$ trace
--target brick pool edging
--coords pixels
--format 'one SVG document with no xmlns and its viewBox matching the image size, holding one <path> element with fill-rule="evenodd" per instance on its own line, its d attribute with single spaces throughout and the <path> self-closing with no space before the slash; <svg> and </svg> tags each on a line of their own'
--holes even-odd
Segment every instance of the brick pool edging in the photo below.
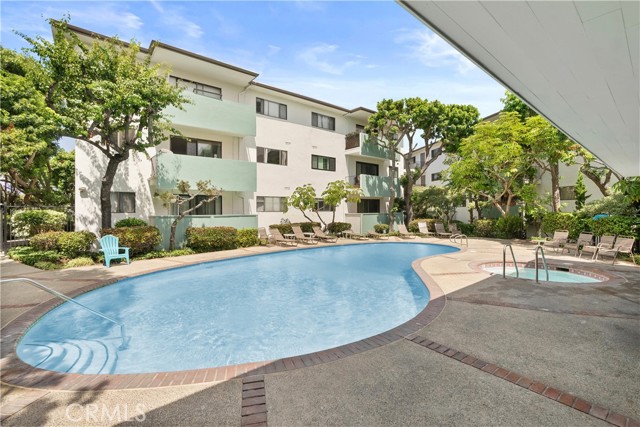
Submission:
<svg viewBox="0 0 640 427">
<path fill-rule="evenodd" d="M 411 263 L 412 267 L 430 293 L 430 300 L 426 307 L 412 319 L 388 331 L 351 343 L 317 352 L 274 360 L 211 368 L 182 371 L 136 374 L 86 374 L 62 373 L 35 368 L 18 358 L 16 351 L 18 341 L 39 318 L 63 302 L 56 298 L 50 299 L 22 314 L 2 328 L 0 359 L 0 380 L 8 384 L 28 388 L 75 391 L 134 389 L 163 387 L 207 383 L 216 383 L 239 377 L 276 373 L 326 363 L 386 345 L 411 335 L 430 323 L 443 311 L 447 298 L 442 290 L 421 266 L 422 261 L 441 254 L 416 259 Z M 75 297 L 83 293 L 129 278 L 166 270 L 166 267 L 120 278 L 101 281 L 69 292 L 68 296 Z M 443 244 L 459 249 L 464 252 L 466 248 Z M 224 259 L 235 258 L 248 255 L 235 255 Z M 204 261 L 196 261 L 193 265 Z"/>
</svg>

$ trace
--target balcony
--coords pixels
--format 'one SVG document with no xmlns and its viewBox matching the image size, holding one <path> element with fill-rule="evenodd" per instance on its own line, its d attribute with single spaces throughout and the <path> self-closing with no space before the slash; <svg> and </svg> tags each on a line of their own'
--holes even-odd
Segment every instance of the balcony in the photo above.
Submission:
<svg viewBox="0 0 640 427">
<path fill-rule="evenodd" d="M 178 180 L 184 180 L 190 183 L 191 188 L 195 188 L 196 182 L 200 180 L 211 180 L 213 185 L 225 191 L 255 192 L 257 188 L 257 163 L 238 160 L 180 155 L 169 152 L 159 152 L 152 160 L 153 170 L 152 183 L 157 189 L 164 190 L 174 189 Z"/>
<path fill-rule="evenodd" d="M 363 133 L 353 133 L 345 135 L 345 145 L 346 155 L 369 157 L 388 160 L 390 158 L 389 151 L 372 142 L 367 142 L 369 138 L 367 134 Z"/>
<path fill-rule="evenodd" d="M 251 105 L 240 104 L 235 102 L 226 101 L 196 94 L 191 91 L 186 90 L 182 93 L 190 102 L 183 105 L 184 111 L 170 106 L 165 111 L 174 125 L 210 130 L 222 134 L 239 137 L 256 135 L 256 122 L 255 107 Z"/>
<path fill-rule="evenodd" d="M 258 215 L 230 214 L 225 215 L 211 215 L 185 216 L 178 224 L 176 231 L 176 242 L 178 246 L 186 240 L 186 229 L 190 227 L 203 227 L 224 226 L 233 227 L 237 229 L 252 228 L 257 228 L 258 224 Z M 168 249 L 169 245 L 170 231 L 170 227 L 177 216 L 167 215 L 151 216 L 151 223 L 160 230 L 162 237 L 162 244 L 163 248 Z"/>
<path fill-rule="evenodd" d="M 370 197 L 379 198 L 390 197 L 390 189 L 391 177 L 387 177 L 361 174 L 359 175 L 346 177 L 348 181 L 351 185 L 359 186 L 363 192 L 363 197 Z M 396 197 L 397 197 L 400 191 L 399 179 L 395 179 Z"/>
</svg>

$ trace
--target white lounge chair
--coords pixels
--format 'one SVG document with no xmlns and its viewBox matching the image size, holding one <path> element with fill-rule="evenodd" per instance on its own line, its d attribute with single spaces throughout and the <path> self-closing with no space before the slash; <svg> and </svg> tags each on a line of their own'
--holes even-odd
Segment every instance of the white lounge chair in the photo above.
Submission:
<svg viewBox="0 0 640 427">
<path fill-rule="evenodd" d="M 436 235 L 438 237 L 451 237 L 452 235 L 452 233 L 448 232 L 446 232 L 443 224 L 441 223 L 435 223 Z"/>
<path fill-rule="evenodd" d="M 584 232 L 579 235 L 578 239 L 574 242 L 568 241 L 563 247 L 563 251 L 566 250 L 569 254 L 573 250 L 575 250 L 575 255 L 578 256 L 580 249 L 584 246 L 592 245 L 591 244 L 593 240 L 593 235 L 589 232 Z"/>
<path fill-rule="evenodd" d="M 270 228 L 270 230 L 273 240 L 276 244 L 278 244 L 286 246 L 297 246 L 298 242 L 297 241 L 293 239 L 289 239 L 285 238 L 277 228 Z"/>
<path fill-rule="evenodd" d="M 583 252 L 592 253 L 592 259 L 595 259 L 597 253 L 600 248 L 607 250 L 612 249 L 615 243 L 616 236 L 612 235 L 604 235 L 600 238 L 600 242 L 596 245 L 585 245 L 580 249 L 579 258 L 583 257 L 582 256 Z"/>
<path fill-rule="evenodd" d="M 630 236 L 619 236 L 611 249 L 603 248 L 598 248 L 594 256 L 596 262 L 599 255 L 613 255 L 613 259 L 612 264 L 614 264 L 618 254 L 623 253 L 629 254 L 635 265 L 636 264 L 635 259 L 633 255 L 633 247 L 635 242 L 635 238 Z"/>
<path fill-rule="evenodd" d="M 400 237 L 404 239 L 415 239 L 416 235 L 413 233 L 408 232 L 407 227 L 403 224 L 398 224 L 397 226 L 399 234 L 399 238 Z"/>
<path fill-rule="evenodd" d="M 545 241 L 544 245 L 546 249 L 547 248 L 553 248 L 557 252 L 559 248 L 561 250 L 568 241 L 569 231 L 565 230 L 555 230 L 553 238 L 549 241 Z"/>
<path fill-rule="evenodd" d="M 426 222 L 418 222 L 418 226 L 419 230 L 420 233 L 426 235 L 427 237 L 431 235 L 435 235 L 435 233 L 429 230 L 428 225 Z"/>
<path fill-rule="evenodd" d="M 337 237 L 328 235 L 323 232 L 320 228 L 319 226 L 313 226 L 314 233 L 316 238 L 317 238 L 324 242 L 331 243 L 336 243 L 337 241 Z"/>
<path fill-rule="evenodd" d="M 300 227 L 300 226 L 296 225 L 292 225 L 291 227 L 295 236 L 295 239 L 300 242 L 307 244 L 316 244 L 318 243 L 318 239 L 312 236 L 306 236 Z"/>
</svg>

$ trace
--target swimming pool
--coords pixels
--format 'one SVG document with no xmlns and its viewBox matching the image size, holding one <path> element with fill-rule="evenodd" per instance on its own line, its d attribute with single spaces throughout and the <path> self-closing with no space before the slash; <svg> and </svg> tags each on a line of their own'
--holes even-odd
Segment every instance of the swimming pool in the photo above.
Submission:
<svg viewBox="0 0 640 427">
<path fill-rule="evenodd" d="M 568 271 L 562 271 L 549 268 L 549 282 L 570 283 L 598 283 L 603 281 L 602 279 Z M 535 268 L 518 267 L 519 276 L 518 277 L 522 279 L 535 280 Z M 493 274 L 497 274 L 502 275 L 503 270 L 502 266 L 494 266 L 490 267 L 483 267 L 484 270 Z M 516 271 L 514 267 L 506 267 L 505 272 L 507 276 L 515 278 L 516 277 Z M 544 269 L 540 269 L 538 275 L 540 281 L 546 281 L 546 274 Z"/>
<path fill-rule="evenodd" d="M 131 338 L 127 349 L 118 351 L 120 340 L 119 329 L 104 319 L 66 303 L 49 312 L 30 328 L 18 344 L 17 354 L 26 363 L 47 370 L 90 374 L 105 373 L 143 373 L 188 370 L 269 360 L 313 352 L 356 341 L 388 330 L 416 316 L 428 304 L 429 292 L 411 267 L 411 261 L 422 257 L 453 252 L 459 250 L 448 246 L 416 243 L 376 243 L 315 248 L 218 261 L 164 271 L 124 280 L 81 295 L 76 300 L 124 323 Z"/>
</svg>

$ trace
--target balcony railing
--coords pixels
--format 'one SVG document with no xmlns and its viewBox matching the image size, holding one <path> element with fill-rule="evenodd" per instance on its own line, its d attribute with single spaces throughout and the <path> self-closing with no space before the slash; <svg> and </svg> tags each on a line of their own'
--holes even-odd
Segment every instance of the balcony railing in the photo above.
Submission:
<svg viewBox="0 0 640 427">
<path fill-rule="evenodd" d="M 347 176 L 346 179 L 350 184 L 361 188 L 364 197 L 375 197 L 377 198 L 390 197 L 390 188 L 391 178 L 389 177 L 361 174 L 359 175 Z M 396 179 L 395 183 L 396 187 L 396 194 L 399 194 L 399 180 Z"/>
<path fill-rule="evenodd" d="M 198 215 L 184 217 L 178 224 L 176 231 L 176 243 L 179 245 L 186 240 L 186 229 L 190 227 L 203 227 L 224 226 L 233 227 L 237 229 L 253 228 L 257 228 L 258 224 L 258 219 L 257 215 L 234 214 L 227 214 L 223 215 Z M 161 215 L 150 217 L 152 224 L 160 230 L 163 241 L 162 245 L 166 250 L 169 246 L 170 228 L 176 217 L 175 215 Z"/>
</svg>

